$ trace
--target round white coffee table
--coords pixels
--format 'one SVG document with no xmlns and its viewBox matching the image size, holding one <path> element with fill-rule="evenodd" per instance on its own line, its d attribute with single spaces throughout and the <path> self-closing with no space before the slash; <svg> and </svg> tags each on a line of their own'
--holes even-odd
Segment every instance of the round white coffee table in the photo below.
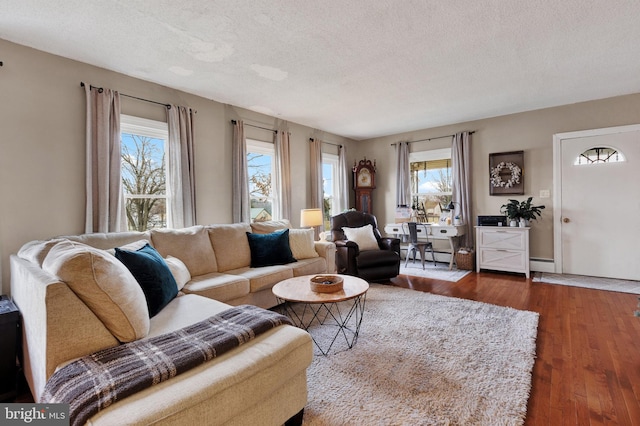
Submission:
<svg viewBox="0 0 640 426">
<path fill-rule="evenodd" d="M 369 286 L 366 281 L 357 277 L 345 275 L 339 275 L 343 280 L 343 289 L 339 291 L 330 293 L 320 293 L 310 290 L 310 279 L 315 275 L 308 275 L 287 279 L 276 284 L 272 290 L 282 308 L 284 314 L 288 316 L 295 325 L 309 332 L 316 346 L 323 355 L 327 355 L 340 335 L 343 336 L 349 349 L 353 347 L 357 340 L 364 311 L 366 296 Z M 320 336 L 314 336 L 313 330 L 314 326 L 336 326 L 336 331 L 320 341 Z"/>
</svg>

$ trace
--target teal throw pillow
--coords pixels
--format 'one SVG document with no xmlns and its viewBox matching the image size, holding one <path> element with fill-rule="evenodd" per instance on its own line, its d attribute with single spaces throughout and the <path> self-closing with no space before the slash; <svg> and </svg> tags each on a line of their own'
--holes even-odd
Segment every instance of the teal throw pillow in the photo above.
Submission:
<svg viewBox="0 0 640 426">
<path fill-rule="evenodd" d="M 258 234 L 247 232 L 247 235 L 251 253 L 251 268 L 276 265 L 281 265 L 296 262 L 291 250 L 289 240 L 289 229 L 285 229 L 266 234 Z"/>
<path fill-rule="evenodd" d="M 115 257 L 119 260 L 127 267 L 143 290 L 149 311 L 149 316 L 152 317 L 162 310 L 171 300 L 177 296 L 178 290 L 176 282 L 168 266 L 160 254 L 152 247 L 148 243 L 140 249 L 136 251 L 131 251 L 115 248 Z"/>
</svg>

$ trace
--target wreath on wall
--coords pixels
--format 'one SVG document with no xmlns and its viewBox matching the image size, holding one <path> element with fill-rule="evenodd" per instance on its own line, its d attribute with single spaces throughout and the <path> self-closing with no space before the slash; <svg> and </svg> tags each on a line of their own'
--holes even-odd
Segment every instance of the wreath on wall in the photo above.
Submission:
<svg viewBox="0 0 640 426">
<path fill-rule="evenodd" d="M 510 188 L 520 183 L 521 172 L 521 168 L 516 164 L 512 162 L 503 162 L 498 163 L 490 172 L 491 176 L 491 184 L 493 187 Z M 510 178 L 506 181 L 502 179 L 501 173 L 506 167 L 510 172 Z"/>
</svg>

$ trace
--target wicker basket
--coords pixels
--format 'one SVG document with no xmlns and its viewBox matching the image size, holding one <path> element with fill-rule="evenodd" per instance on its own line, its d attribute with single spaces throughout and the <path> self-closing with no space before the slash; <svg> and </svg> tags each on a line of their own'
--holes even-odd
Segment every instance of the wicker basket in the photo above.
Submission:
<svg viewBox="0 0 640 426">
<path fill-rule="evenodd" d="M 466 252 L 459 252 L 461 251 L 456 252 L 455 257 L 456 264 L 458 269 L 463 270 L 475 270 L 475 250 L 466 250 Z"/>
<path fill-rule="evenodd" d="M 310 287 L 312 291 L 320 293 L 330 293 L 339 291 L 343 289 L 343 278 L 335 275 L 316 275 L 310 279 Z"/>
</svg>

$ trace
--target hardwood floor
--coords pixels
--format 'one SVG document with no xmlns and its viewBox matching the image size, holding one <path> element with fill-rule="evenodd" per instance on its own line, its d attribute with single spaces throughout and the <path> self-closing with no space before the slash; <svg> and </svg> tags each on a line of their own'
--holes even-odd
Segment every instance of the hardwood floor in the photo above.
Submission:
<svg viewBox="0 0 640 426">
<path fill-rule="evenodd" d="M 532 376 L 532 387 L 525 425 L 640 425 L 640 319 L 632 315 L 638 304 L 637 295 L 533 282 L 522 275 L 483 272 L 478 274 L 472 273 L 455 283 L 400 275 L 390 281 L 393 285 L 442 295 L 468 299 L 540 313 L 537 342 L 537 355 Z"/>
</svg>

